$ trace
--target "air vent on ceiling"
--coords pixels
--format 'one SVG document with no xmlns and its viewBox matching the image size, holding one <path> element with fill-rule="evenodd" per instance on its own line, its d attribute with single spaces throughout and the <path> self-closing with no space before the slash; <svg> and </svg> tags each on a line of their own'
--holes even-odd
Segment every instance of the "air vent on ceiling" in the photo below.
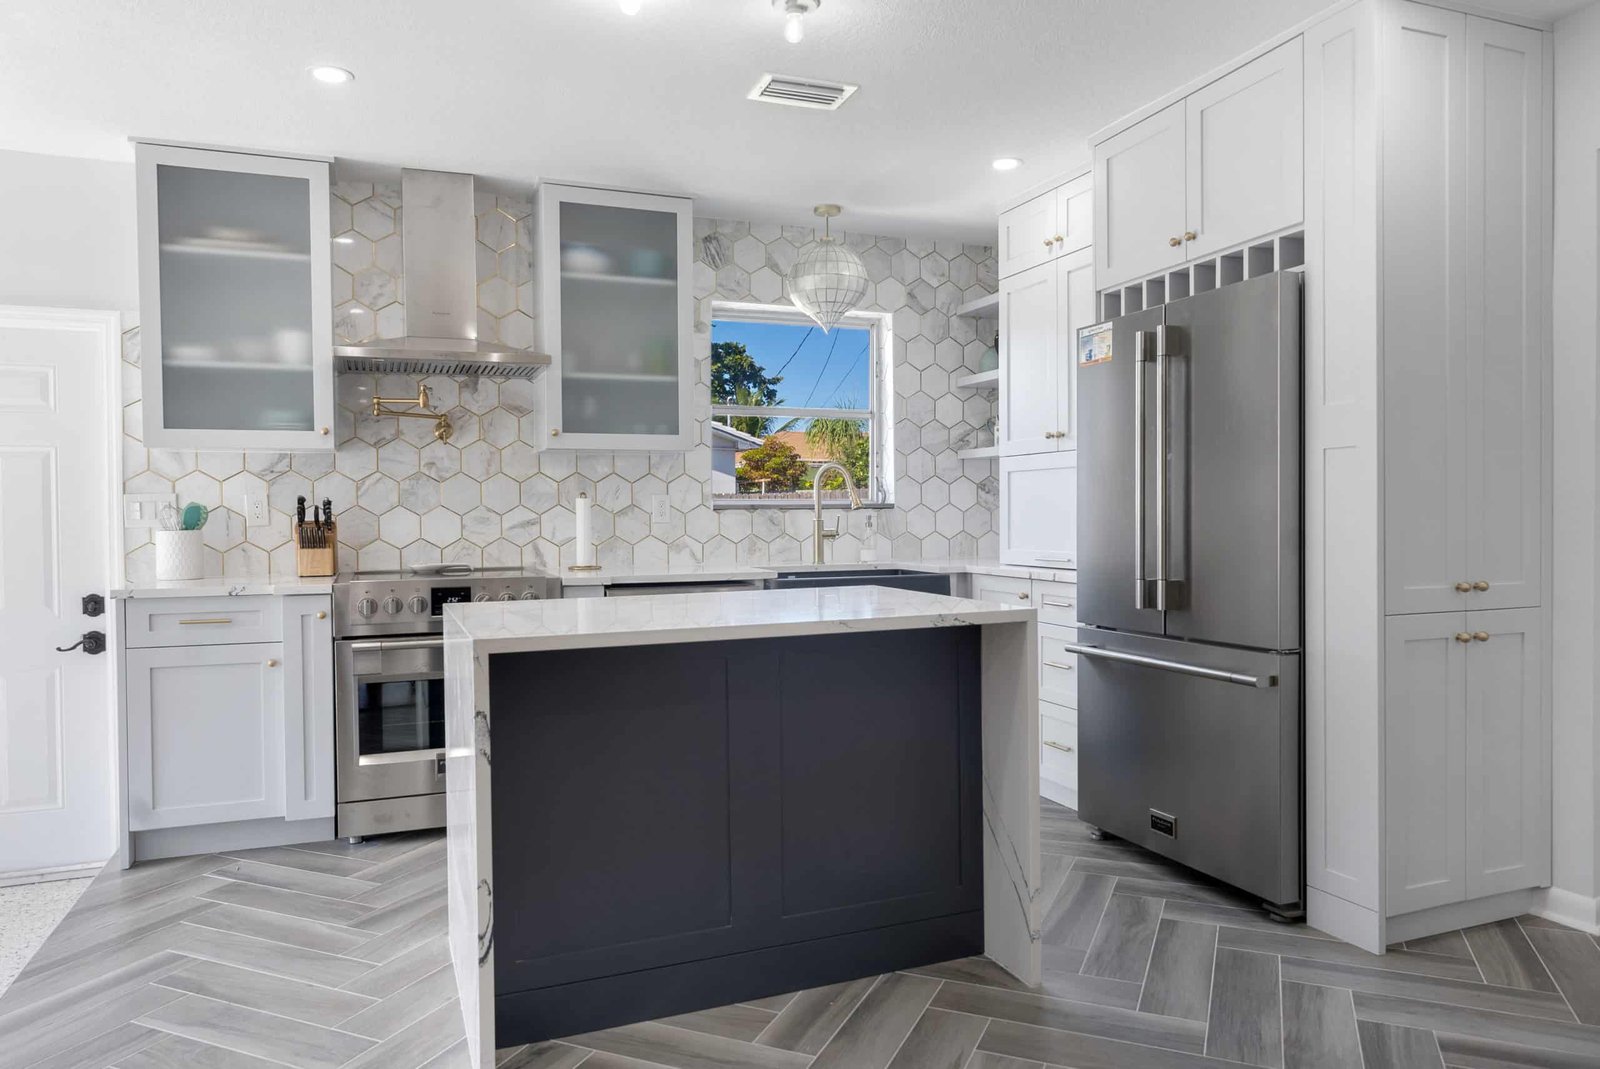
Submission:
<svg viewBox="0 0 1600 1069">
<path fill-rule="evenodd" d="M 749 95 L 749 99 L 794 106 L 836 111 L 859 87 L 855 85 L 825 81 L 816 79 L 764 74 Z"/>
</svg>

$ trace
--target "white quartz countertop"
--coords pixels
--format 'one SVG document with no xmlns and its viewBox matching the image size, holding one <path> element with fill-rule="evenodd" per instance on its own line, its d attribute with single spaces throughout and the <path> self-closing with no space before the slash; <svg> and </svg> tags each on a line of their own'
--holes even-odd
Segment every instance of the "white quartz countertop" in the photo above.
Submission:
<svg viewBox="0 0 1600 1069">
<path fill-rule="evenodd" d="M 660 570 L 606 567 L 595 571 L 577 572 L 563 568 L 559 577 L 563 587 L 585 587 L 615 585 L 644 585 L 678 583 L 699 583 L 741 581 L 761 581 L 775 576 L 778 569 L 744 565 L 693 565 Z"/>
<path fill-rule="evenodd" d="M 988 624 L 1027 623 L 1033 618 L 1033 609 L 874 586 L 815 589 L 761 590 L 684 594 L 668 593 L 628 598 L 584 599 L 450 605 L 444 610 L 447 642 L 470 641 L 474 650 L 483 653 L 586 648 Z"/>
<path fill-rule="evenodd" d="M 564 587 L 578 587 L 641 584 L 662 584 L 731 581 L 757 581 L 774 577 L 780 572 L 827 570 L 850 571 L 868 571 L 895 568 L 954 574 L 973 573 L 1070 582 L 1074 581 L 1075 573 L 1071 570 L 1007 564 L 992 560 L 947 558 L 922 560 L 880 560 L 867 562 L 791 563 L 775 563 L 764 565 L 699 565 L 661 570 L 613 568 L 581 573 L 563 570 L 559 577 Z"/>
<path fill-rule="evenodd" d="M 330 594 L 333 587 L 334 577 L 258 576 L 227 577 L 217 576 L 193 580 L 157 581 L 112 589 L 109 596 L 114 599 L 316 594 Z"/>
</svg>

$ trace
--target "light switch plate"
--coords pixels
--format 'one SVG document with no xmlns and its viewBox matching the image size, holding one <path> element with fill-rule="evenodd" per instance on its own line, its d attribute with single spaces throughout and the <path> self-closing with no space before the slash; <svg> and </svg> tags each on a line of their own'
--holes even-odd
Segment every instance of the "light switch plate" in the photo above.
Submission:
<svg viewBox="0 0 1600 1069">
<path fill-rule="evenodd" d="M 177 498 L 175 493 L 123 494 L 123 526 L 130 529 L 159 527 L 159 511 L 163 505 L 172 505 L 176 508 Z"/>
<path fill-rule="evenodd" d="M 651 496 L 651 524 L 667 524 L 671 520 L 669 495 L 657 494 Z"/>
</svg>

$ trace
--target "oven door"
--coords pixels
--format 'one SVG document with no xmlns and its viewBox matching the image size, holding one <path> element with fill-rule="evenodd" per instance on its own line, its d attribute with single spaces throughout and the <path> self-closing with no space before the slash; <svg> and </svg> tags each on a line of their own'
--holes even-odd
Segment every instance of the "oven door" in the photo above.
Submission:
<svg viewBox="0 0 1600 1069">
<path fill-rule="evenodd" d="M 443 636 L 417 638 L 338 641 L 336 651 L 336 746 L 338 754 L 337 794 L 340 803 L 393 798 L 441 792 L 444 787 L 443 761 L 444 743 Z"/>
</svg>

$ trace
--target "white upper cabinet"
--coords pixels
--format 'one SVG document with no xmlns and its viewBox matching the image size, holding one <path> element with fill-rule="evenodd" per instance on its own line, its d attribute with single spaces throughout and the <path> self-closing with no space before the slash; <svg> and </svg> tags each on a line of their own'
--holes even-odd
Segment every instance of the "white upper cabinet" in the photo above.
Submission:
<svg viewBox="0 0 1600 1069">
<path fill-rule="evenodd" d="M 1164 270 L 1185 260 L 1185 106 L 1181 100 L 1094 147 L 1094 185 L 1099 194 L 1095 225 L 1096 273 L 1098 285 L 1103 288 Z"/>
<path fill-rule="evenodd" d="M 999 461 L 1000 494 L 999 517 L 999 558 L 1002 562 L 1060 569 L 1076 569 L 1077 483 L 1077 452 L 1070 451 L 1026 456 L 1002 456 Z"/>
<path fill-rule="evenodd" d="M 1296 38 L 1190 95 L 1186 100 L 1187 164 L 1186 259 L 1216 253 L 1240 242 L 1291 226 L 1303 220 L 1303 55 L 1301 38 Z"/>
<path fill-rule="evenodd" d="M 1033 198 L 1001 214 L 999 222 L 999 274 L 1002 279 L 1030 269 L 1050 260 L 1090 246 L 1093 242 L 1093 174 L 1083 174 L 1049 192 Z"/>
<path fill-rule="evenodd" d="M 1057 263 L 1047 263 L 1002 281 L 1000 312 L 1001 359 L 1000 364 L 1000 448 L 1002 455 L 1055 452 L 1058 423 L 1058 379 L 1060 358 L 1057 300 Z"/>
<path fill-rule="evenodd" d="M 1393 7 L 1386 37 L 1391 78 L 1385 100 L 1382 236 L 1387 610 L 1390 614 L 1529 606 L 1540 602 L 1543 293 L 1540 228 L 1543 211 L 1543 36 L 1534 31 L 1413 3 Z"/>
<path fill-rule="evenodd" d="M 196 449 L 333 450 L 333 386 L 328 167 L 327 162 L 139 143 L 136 148 L 144 441 L 150 447 Z"/>
<path fill-rule="evenodd" d="M 539 190 L 538 280 L 542 348 L 553 356 L 553 366 L 544 374 L 547 447 L 569 449 L 682 451 L 693 446 L 692 392 L 695 379 L 692 344 L 692 203 L 689 199 L 545 183 Z"/>
</svg>

